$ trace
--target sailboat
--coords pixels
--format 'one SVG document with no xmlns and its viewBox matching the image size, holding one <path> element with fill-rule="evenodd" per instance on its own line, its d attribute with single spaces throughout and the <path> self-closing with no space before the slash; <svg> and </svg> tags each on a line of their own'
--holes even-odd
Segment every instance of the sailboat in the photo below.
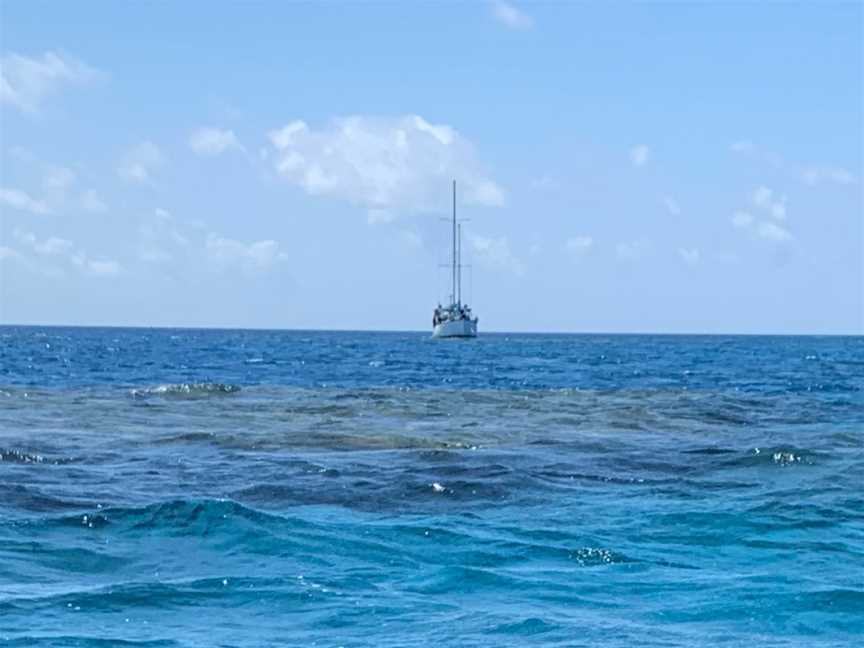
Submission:
<svg viewBox="0 0 864 648">
<path fill-rule="evenodd" d="M 456 214 L 456 180 L 453 184 L 452 241 L 451 274 L 452 291 L 450 295 L 450 304 L 446 306 L 438 305 L 433 314 L 433 338 L 472 338 L 477 336 L 477 328 L 478 318 L 473 315 L 468 305 L 462 303 L 461 282 L 461 225 L 457 225 Z"/>
</svg>

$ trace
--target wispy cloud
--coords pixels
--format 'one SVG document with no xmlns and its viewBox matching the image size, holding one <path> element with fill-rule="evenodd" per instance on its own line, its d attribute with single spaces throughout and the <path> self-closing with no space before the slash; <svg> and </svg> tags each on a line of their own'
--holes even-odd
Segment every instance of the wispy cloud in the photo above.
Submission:
<svg viewBox="0 0 864 648">
<path fill-rule="evenodd" d="M 151 216 L 145 218 L 139 228 L 139 260 L 149 264 L 159 264 L 171 261 L 178 257 L 186 257 L 186 249 L 189 245 L 189 240 L 180 230 L 180 225 L 176 223 L 170 213 L 162 208 L 156 208 Z"/>
<path fill-rule="evenodd" d="M 816 166 L 805 168 L 801 173 L 801 178 L 804 183 L 808 185 L 813 186 L 823 183 L 832 183 L 840 185 L 850 185 L 856 182 L 855 176 L 845 168 L 828 166 Z"/>
<path fill-rule="evenodd" d="M 100 72 L 82 62 L 58 53 L 49 51 L 37 57 L 30 57 L 15 53 L 10 53 L 0 57 L 0 101 L 26 113 L 37 111 L 48 97 L 58 91 L 63 85 L 78 84 L 89 82 L 104 76 Z"/>
<path fill-rule="evenodd" d="M 5 248 L 6 252 L 2 257 L 21 263 L 27 269 L 52 278 L 62 278 L 70 272 L 76 272 L 88 275 L 104 277 L 118 275 L 123 271 L 122 267 L 117 261 L 101 258 L 92 258 L 82 249 L 70 240 L 58 237 L 50 237 L 46 239 L 40 239 L 32 232 L 16 229 L 13 233 L 13 237 L 17 244 L 17 248 Z"/>
<path fill-rule="evenodd" d="M 399 232 L 398 239 L 403 248 L 414 251 L 421 249 L 424 245 L 422 236 L 415 230 L 404 229 Z"/>
<path fill-rule="evenodd" d="M 545 175 L 532 179 L 530 182 L 530 188 L 537 190 L 546 190 L 556 188 L 558 185 L 557 181 L 550 175 Z"/>
<path fill-rule="evenodd" d="M 231 238 L 209 230 L 204 224 L 177 220 L 166 209 L 158 208 L 150 216 L 144 219 L 139 229 L 139 259 L 148 265 L 160 268 L 168 275 L 176 277 L 185 277 L 205 271 L 216 272 L 228 272 L 238 270 L 248 275 L 256 275 L 270 270 L 288 258 L 279 242 L 269 239 L 247 242 Z"/>
<path fill-rule="evenodd" d="M 781 196 L 777 196 L 772 190 L 764 186 L 761 186 L 754 190 L 751 196 L 751 201 L 754 206 L 777 220 L 786 220 L 786 208 L 787 198 L 785 195 Z"/>
<path fill-rule="evenodd" d="M 189 139 L 189 145 L 192 150 L 199 155 L 206 156 L 217 156 L 227 151 L 236 150 L 240 151 L 244 150 L 237 137 L 233 131 L 209 127 L 204 127 L 196 130 L 192 133 Z"/>
<path fill-rule="evenodd" d="M 629 261 L 636 260 L 642 258 L 650 253 L 653 247 L 650 241 L 640 239 L 632 241 L 622 242 L 616 245 L 616 254 L 619 259 Z"/>
<path fill-rule="evenodd" d="M 379 215 L 385 212 L 439 210 L 447 205 L 451 178 L 457 179 L 461 202 L 490 206 L 502 206 L 505 202 L 504 190 L 484 173 L 471 144 L 450 126 L 432 124 L 416 114 L 394 118 L 354 116 L 336 119 L 317 131 L 301 121 L 295 121 L 270 133 L 270 140 L 275 150 L 274 161 L 275 169 L 283 178 L 312 195 L 333 197 L 363 207 L 372 221 L 380 221 Z"/>
<path fill-rule="evenodd" d="M 393 222 L 397 216 L 391 210 L 385 209 L 374 208 L 367 211 L 367 224 L 374 225 Z"/>
<path fill-rule="evenodd" d="M 741 139 L 731 144 L 729 148 L 734 153 L 745 156 L 752 157 L 767 163 L 775 167 L 780 167 L 784 165 L 784 159 L 779 153 L 762 147 L 748 139 Z"/>
<path fill-rule="evenodd" d="M 732 152 L 749 154 L 756 151 L 756 145 L 750 140 L 742 139 L 744 140 L 739 140 L 730 145 L 730 149 Z"/>
<path fill-rule="evenodd" d="M 731 151 L 738 154 L 752 157 L 767 163 L 776 168 L 785 168 L 798 177 L 800 181 L 809 186 L 816 186 L 822 184 L 834 184 L 844 186 L 855 184 L 857 180 L 856 176 L 849 170 L 840 166 L 813 164 L 801 167 L 786 162 L 782 155 L 776 152 L 762 147 L 747 139 L 743 139 L 733 143 L 730 147 Z"/>
<path fill-rule="evenodd" d="M 648 146 L 643 144 L 639 144 L 631 148 L 629 152 L 629 157 L 632 164 L 636 167 L 642 167 L 649 161 L 651 152 Z"/>
<path fill-rule="evenodd" d="M 126 152 L 117 171 L 121 178 L 134 183 L 148 184 L 153 182 L 153 173 L 165 164 L 166 159 L 159 147 L 149 141 L 144 141 L 133 147 Z"/>
<path fill-rule="evenodd" d="M 673 198 L 669 196 L 663 197 L 663 203 L 665 207 L 669 214 L 674 215 L 679 215 L 681 212 L 681 208 L 678 202 Z"/>
<path fill-rule="evenodd" d="M 45 174 L 43 181 L 43 187 L 46 191 L 63 193 L 75 183 L 76 179 L 76 175 L 71 169 L 64 167 L 50 167 Z"/>
<path fill-rule="evenodd" d="M 207 236 L 205 242 L 205 252 L 207 259 L 219 269 L 238 267 L 248 273 L 255 273 L 269 269 L 276 263 L 287 259 L 287 254 L 280 250 L 280 244 L 273 240 L 264 240 L 246 243 L 210 232 Z"/>
<path fill-rule="evenodd" d="M 525 265 L 515 256 L 511 250 L 507 236 L 493 237 L 488 237 L 473 235 L 470 239 L 471 247 L 480 263 L 490 269 L 509 270 L 519 277 L 525 273 Z"/>
<path fill-rule="evenodd" d="M 571 255 L 575 257 L 579 257 L 583 256 L 593 247 L 594 243 L 593 238 L 589 236 L 576 236 L 567 239 L 564 246 L 565 250 Z"/>
<path fill-rule="evenodd" d="M 108 207 L 104 201 L 96 191 L 92 189 L 90 189 L 83 192 L 80 197 L 80 201 L 82 208 L 86 211 L 96 213 L 103 213 L 107 211 Z"/>
<path fill-rule="evenodd" d="M 59 166 L 49 166 L 44 174 L 42 185 L 52 211 L 61 212 L 78 209 L 93 213 L 103 213 L 107 211 L 108 207 L 95 189 L 88 189 L 78 192 L 75 188 L 78 184 L 78 175 L 70 168 Z M 73 195 L 73 189 L 78 194 Z"/>
<path fill-rule="evenodd" d="M 696 248 L 679 248 L 678 253 L 685 264 L 692 266 L 698 264 L 701 258 L 700 251 Z"/>
<path fill-rule="evenodd" d="M 755 232 L 757 236 L 761 238 L 779 242 L 788 241 L 793 238 L 790 232 L 785 228 L 773 222 L 767 221 L 761 221 L 755 225 Z"/>
<path fill-rule="evenodd" d="M 107 211 L 108 207 L 98 192 L 93 188 L 81 187 L 81 175 L 88 175 L 80 168 L 74 169 L 64 165 L 46 162 L 27 149 L 20 147 L 9 147 L 8 152 L 20 167 L 26 168 L 28 176 L 42 175 L 38 195 L 20 190 L 0 187 L 0 204 L 19 210 L 37 214 L 55 213 L 68 215 L 82 211 L 98 213 Z"/>
<path fill-rule="evenodd" d="M 731 220 L 732 224 L 736 229 L 746 232 L 755 238 L 778 242 L 791 241 L 793 237 L 790 231 L 785 226 L 780 224 L 787 219 L 786 196 L 777 196 L 773 190 L 764 186 L 759 186 L 751 192 L 749 199 L 752 211 L 739 210 L 733 213 Z"/>
<path fill-rule="evenodd" d="M 739 229 L 746 229 L 752 226 L 754 222 L 754 217 L 748 212 L 740 211 L 733 212 L 732 221 L 733 226 Z"/>
<path fill-rule="evenodd" d="M 0 188 L 0 204 L 4 205 L 13 209 L 39 215 L 50 213 L 50 209 L 44 201 L 35 199 L 23 191 L 9 188 Z"/>
<path fill-rule="evenodd" d="M 528 30 L 534 27 L 534 19 L 511 3 L 505 2 L 502 0 L 496 0 L 491 3 L 492 13 L 495 19 L 501 24 L 511 29 L 518 30 Z"/>
</svg>

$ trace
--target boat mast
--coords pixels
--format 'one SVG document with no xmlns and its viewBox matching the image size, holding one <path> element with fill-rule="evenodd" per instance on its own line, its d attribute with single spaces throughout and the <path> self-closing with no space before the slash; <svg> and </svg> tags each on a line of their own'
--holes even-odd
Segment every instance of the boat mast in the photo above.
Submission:
<svg viewBox="0 0 864 648">
<path fill-rule="evenodd" d="M 457 257 L 457 239 L 456 210 L 456 182 L 454 178 L 453 183 L 453 203 L 452 226 L 452 284 L 451 303 L 456 303 L 457 295 Z"/>
<path fill-rule="evenodd" d="M 462 268 L 461 259 L 461 237 L 462 229 L 460 223 L 458 226 L 458 239 L 457 256 L 458 260 L 457 267 L 458 274 L 457 275 L 457 302 L 461 310 L 461 272 Z"/>
</svg>

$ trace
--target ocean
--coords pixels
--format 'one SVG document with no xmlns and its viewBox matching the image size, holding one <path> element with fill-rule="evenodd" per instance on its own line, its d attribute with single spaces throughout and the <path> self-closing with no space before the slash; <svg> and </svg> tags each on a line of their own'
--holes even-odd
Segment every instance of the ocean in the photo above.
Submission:
<svg viewBox="0 0 864 648">
<path fill-rule="evenodd" d="M 475 341 L 433 340 L 425 333 L 402 333 L 30 327 L 0 326 L 0 646 L 262 647 L 267 646 L 854 646 L 864 641 L 864 337 L 842 337 L 481 334 Z"/>
</svg>

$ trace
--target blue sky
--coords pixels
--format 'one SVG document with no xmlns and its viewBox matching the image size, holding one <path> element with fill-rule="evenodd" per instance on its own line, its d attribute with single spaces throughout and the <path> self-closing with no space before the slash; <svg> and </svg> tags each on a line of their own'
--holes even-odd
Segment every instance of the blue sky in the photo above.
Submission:
<svg viewBox="0 0 864 648">
<path fill-rule="evenodd" d="M 761 4 L 477 3 L 74 3 L 4 2 L 0 7 L 0 323 L 427 329 L 435 303 L 446 295 L 444 272 L 450 178 L 459 181 L 459 210 L 465 217 L 466 290 L 483 330 L 526 331 L 864 333 L 864 270 L 862 5 L 857 3 Z"/>
</svg>

